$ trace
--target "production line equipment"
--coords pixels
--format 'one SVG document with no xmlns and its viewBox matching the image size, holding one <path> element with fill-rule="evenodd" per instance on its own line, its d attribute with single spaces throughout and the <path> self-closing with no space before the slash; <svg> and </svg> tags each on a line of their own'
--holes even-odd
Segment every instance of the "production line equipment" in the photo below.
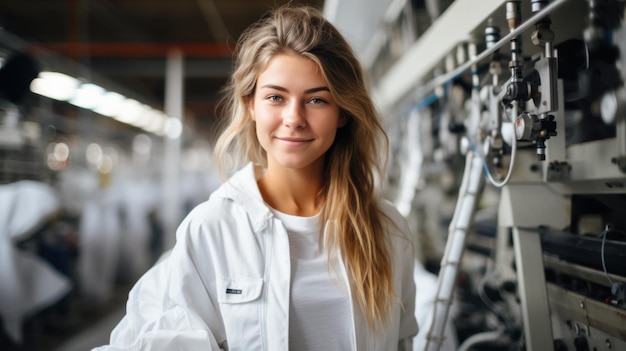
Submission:
<svg viewBox="0 0 626 351">
<path fill-rule="evenodd" d="M 467 249 L 467 240 L 482 193 L 487 186 L 498 189 L 495 243 L 491 265 L 485 273 L 487 283 L 501 293 L 498 314 L 502 323 L 498 329 L 469 336 L 460 349 L 468 350 L 486 340 L 508 337 L 517 349 L 537 351 L 550 350 L 586 350 L 603 351 L 626 350 L 626 86 L 626 30 L 623 25 L 624 2 L 615 0 L 507 1 L 483 21 L 460 47 L 466 53 L 465 60 L 418 88 L 416 96 L 423 97 L 442 86 L 463 80 L 469 81 L 462 128 L 455 128 L 459 137 L 459 152 L 465 156 L 465 169 L 440 268 L 435 306 L 427 338 L 426 350 L 440 350 L 463 254 Z"/>
</svg>

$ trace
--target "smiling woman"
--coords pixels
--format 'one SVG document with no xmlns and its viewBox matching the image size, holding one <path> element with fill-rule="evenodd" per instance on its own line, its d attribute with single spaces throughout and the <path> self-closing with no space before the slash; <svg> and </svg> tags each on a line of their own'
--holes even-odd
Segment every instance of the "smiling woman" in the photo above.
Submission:
<svg viewBox="0 0 626 351">
<path fill-rule="evenodd" d="M 127 314 L 112 333 L 110 350 L 138 349 L 237 350 L 409 350 L 417 329 L 414 311 L 413 251 L 408 227 L 402 216 L 376 192 L 375 171 L 383 173 L 387 139 L 364 83 L 361 67 L 344 38 L 316 9 L 290 6 L 277 9 L 248 29 L 239 40 L 235 56 L 235 69 L 227 87 L 222 105 L 227 124 L 217 142 L 214 159 L 219 168 L 228 156 L 237 162 L 222 172 L 238 171 L 204 203 L 196 207 L 179 226 L 176 244 L 169 257 L 146 274 L 130 292 Z"/>
<path fill-rule="evenodd" d="M 257 137 L 262 147 L 267 153 L 267 170 L 260 183 L 262 193 L 271 183 L 267 180 L 290 176 L 284 173 L 302 173 L 304 184 L 295 184 L 300 191 L 308 186 L 314 195 L 319 191 L 324 167 L 323 156 L 333 143 L 338 128 L 342 126 L 345 118 L 340 117 L 340 110 L 330 92 L 317 64 L 310 59 L 294 54 L 280 54 L 273 57 L 257 80 L 258 88 L 250 102 L 251 118 L 255 121 Z M 281 198 L 285 198 L 284 182 L 276 182 L 283 185 Z M 311 184 L 313 176 L 320 181 Z M 312 215 L 320 210 L 314 208 Z M 288 208 L 277 208 L 288 212 Z"/>
</svg>

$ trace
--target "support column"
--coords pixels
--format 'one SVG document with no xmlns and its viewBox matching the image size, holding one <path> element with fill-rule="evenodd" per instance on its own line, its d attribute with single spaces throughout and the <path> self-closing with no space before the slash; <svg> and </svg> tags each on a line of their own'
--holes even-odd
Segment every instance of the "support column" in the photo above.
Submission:
<svg viewBox="0 0 626 351">
<path fill-rule="evenodd" d="M 174 245 L 176 240 L 175 233 L 177 227 L 182 219 L 182 204 L 180 196 L 181 144 L 182 146 L 182 132 L 180 133 L 170 134 L 166 133 L 164 137 L 164 150 L 162 176 L 163 186 L 163 196 L 162 200 L 164 235 L 163 241 L 164 245 L 163 250 L 170 250 Z M 172 119 L 174 123 L 178 122 L 183 126 L 183 97 L 184 85 L 183 56 L 181 52 L 177 50 L 172 50 L 168 56 L 166 64 L 165 97 L 165 112 L 168 117 Z"/>
<path fill-rule="evenodd" d="M 536 351 L 551 349 L 553 342 L 552 327 L 550 317 L 550 311 L 546 287 L 543 258 L 539 231 L 529 231 L 514 227 L 513 234 L 516 267 L 518 278 L 518 289 L 521 301 L 521 309 L 527 350 Z"/>
<path fill-rule="evenodd" d="M 540 226 L 559 229 L 568 225 L 570 221 L 570 202 L 568 197 L 554 192 L 543 183 L 534 183 L 535 179 L 529 179 L 528 183 L 512 183 L 502 188 L 498 216 L 499 235 L 506 235 L 508 227 L 512 229 L 516 273 L 517 277 L 525 339 L 527 351 L 536 351 L 551 350 L 553 346 L 553 336 L 550 311 L 546 285 L 540 234 L 538 230 Z M 534 153 L 528 150 L 520 155 L 517 166 L 524 165 L 526 160 L 535 159 Z"/>
</svg>

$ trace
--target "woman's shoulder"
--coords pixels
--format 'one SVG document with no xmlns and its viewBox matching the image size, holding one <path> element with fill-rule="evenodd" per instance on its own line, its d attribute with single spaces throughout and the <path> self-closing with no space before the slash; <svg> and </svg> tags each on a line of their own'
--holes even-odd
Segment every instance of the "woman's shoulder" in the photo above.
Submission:
<svg viewBox="0 0 626 351">
<path fill-rule="evenodd" d="M 390 239 L 400 245 L 407 245 L 407 242 L 412 244 L 412 235 L 406 219 L 397 209 L 393 203 L 388 200 L 381 198 L 379 201 L 379 207 L 384 216 L 388 221 L 387 231 L 389 234 Z"/>
<path fill-rule="evenodd" d="M 382 213 L 390 220 L 396 225 L 400 226 L 403 231 L 406 224 L 406 220 L 402 214 L 398 210 L 393 203 L 386 199 L 380 197 L 379 202 L 379 207 Z"/>
<path fill-rule="evenodd" d="M 195 206 L 186 216 L 182 221 L 179 229 L 200 233 L 207 232 L 222 232 L 231 228 L 238 228 L 238 230 L 248 227 L 250 232 L 257 232 L 265 225 L 270 216 L 270 211 L 263 203 L 252 199 L 242 199 L 218 195 L 218 197 L 215 192 L 209 199 Z"/>
<path fill-rule="evenodd" d="M 182 223 L 195 224 L 204 224 L 202 225 L 223 223 L 237 217 L 242 217 L 239 212 L 243 212 L 243 209 L 234 202 L 224 198 L 216 197 L 212 197 L 207 200 L 195 206 L 186 216 Z"/>
</svg>

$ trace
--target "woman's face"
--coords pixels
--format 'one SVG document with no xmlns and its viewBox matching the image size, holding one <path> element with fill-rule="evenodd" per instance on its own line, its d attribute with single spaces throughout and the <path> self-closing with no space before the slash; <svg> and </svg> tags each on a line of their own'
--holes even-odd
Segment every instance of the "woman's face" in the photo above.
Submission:
<svg viewBox="0 0 626 351">
<path fill-rule="evenodd" d="M 312 60 L 296 54 L 278 54 L 271 58 L 266 67 L 257 79 L 255 93 L 250 105 L 251 116 L 256 123 L 256 131 L 259 142 L 267 153 L 269 169 L 280 167 L 294 169 L 317 167 L 321 170 L 323 165 L 323 156 L 333 143 L 338 129 L 346 123 L 340 115 L 340 109 L 330 93 L 328 84 L 323 77 L 317 64 Z"/>
</svg>

